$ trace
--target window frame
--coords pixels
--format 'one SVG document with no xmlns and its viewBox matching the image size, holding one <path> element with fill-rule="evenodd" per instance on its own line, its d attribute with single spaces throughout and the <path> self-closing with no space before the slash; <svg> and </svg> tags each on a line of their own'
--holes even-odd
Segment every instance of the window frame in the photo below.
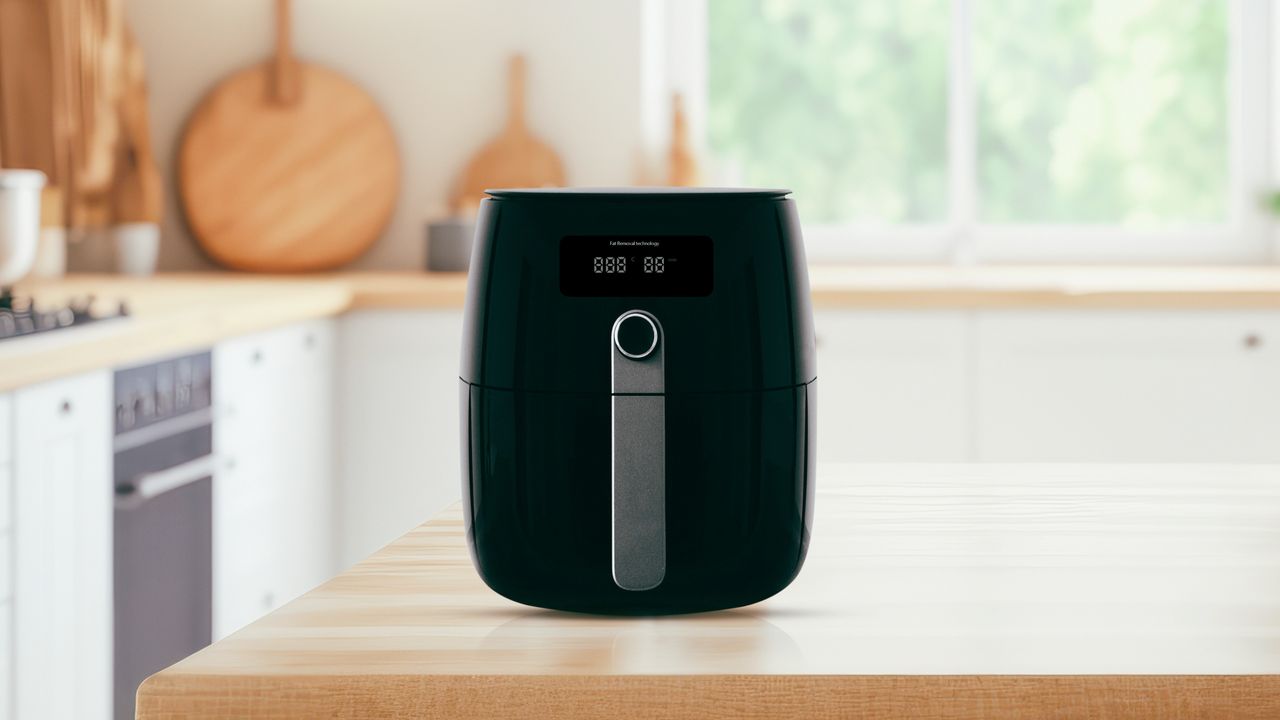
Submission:
<svg viewBox="0 0 1280 720">
<path fill-rule="evenodd" d="M 1254 264 L 1280 261 L 1280 239 L 1275 218 L 1263 208 L 1262 197 L 1276 185 L 1280 154 L 1271 119 L 1280 117 L 1280 53 L 1271 42 L 1280 36 L 1280 15 L 1267 0 L 1228 0 L 1228 217 L 1225 223 L 1138 230 L 1112 224 L 988 224 L 977 220 L 975 100 L 972 59 L 973 20 L 976 4 L 995 0 L 950 0 L 950 33 L 948 75 L 948 218 L 938 224 L 804 224 L 809 260 L 899 263 L 999 264 L 1062 263 L 1169 264 Z M 642 107 L 646 107 L 644 135 L 651 147 L 662 147 L 668 139 L 664 122 L 672 91 L 684 95 L 691 136 L 702 157 L 708 157 L 706 139 L 708 22 L 706 0 L 643 0 Z"/>
</svg>

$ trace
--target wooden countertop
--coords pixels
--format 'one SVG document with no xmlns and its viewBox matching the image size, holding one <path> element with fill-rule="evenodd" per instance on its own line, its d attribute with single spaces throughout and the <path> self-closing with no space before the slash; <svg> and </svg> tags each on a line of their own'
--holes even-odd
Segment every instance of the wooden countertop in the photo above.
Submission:
<svg viewBox="0 0 1280 720">
<path fill-rule="evenodd" d="M 153 358 L 206 348 L 222 340 L 294 322 L 368 308 L 416 308 L 454 310 L 461 307 L 466 285 L 466 275 L 438 273 L 362 273 L 304 276 L 265 276 L 225 273 L 165 274 L 143 279 L 106 275 L 75 275 L 55 281 L 30 281 L 19 284 L 18 294 L 32 294 L 39 302 L 54 303 L 91 294 L 109 308 L 124 300 L 133 314 L 129 319 L 0 343 L 0 392 L 80 372 L 141 362 Z"/>
<path fill-rule="evenodd" d="M 139 691 L 139 717 L 320 717 L 519 718 L 679 717 L 1044 718 L 1280 718 L 1280 543 L 1280 466 L 1006 465 L 857 465 L 820 467 L 814 536 L 807 564 L 793 586 L 763 603 L 733 611 L 667 618 L 605 618 L 545 611 L 514 604 L 487 590 L 471 567 L 457 505 L 296 601 L 147 680 Z"/>
<path fill-rule="evenodd" d="M 1156 308 L 1237 308 L 1280 307 L 1280 266 L 1196 266 L 1172 267 L 1078 266 L 884 266 L 813 265 L 809 274 L 815 307 L 926 308 Z"/>
<path fill-rule="evenodd" d="M 463 305 L 466 281 L 464 274 L 408 272 L 362 272 L 296 276 L 269 276 L 226 273 L 162 274 L 145 280 L 107 275 L 78 275 L 55 281 L 26 281 L 17 290 L 50 302 L 90 293 L 109 303 L 126 300 L 135 317 L 106 326 L 0 343 L 0 392 L 62 376 L 206 347 L 223 339 L 301 320 L 365 308 L 457 310 Z M 812 294 L 816 308 L 909 309 L 1024 308 L 1137 308 L 1168 309 L 1280 308 L 1280 266 L 1218 267 L 982 267 L 817 265 L 811 269 Z"/>
</svg>

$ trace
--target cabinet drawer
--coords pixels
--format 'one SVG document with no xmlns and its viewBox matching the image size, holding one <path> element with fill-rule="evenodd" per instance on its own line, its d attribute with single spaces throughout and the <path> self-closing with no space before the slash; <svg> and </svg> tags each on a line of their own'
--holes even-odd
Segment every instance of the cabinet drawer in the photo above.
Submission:
<svg viewBox="0 0 1280 720">
<path fill-rule="evenodd" d="M 12 470 L 10 466 L 5 464 L 0 464 L 0 533 L 7 531 L 12 526 L 12 496 L 13 492 L 12 481 Z"/>
<path fill-rule="evenodd" d="M 13 689 L 12 682 L 14 648 L 12 640 L 12 602 L 0 601 L 0 720 L 9 720 L 12 716 Z"/>
<path fill-rule="evenodd" d="M 993 311 L 982 313 L 977 322 L 977 363 L 979 460 L 998 462 L 1280 462 L 1280 313 L 1269 311 L 1069 311 Z"/>
<path fill-rule="evenodd" d="M 12 584 L 13 550 L 12 534 L 7 531 L 0 531 L 0 603 L 6 603 L 11 600 L 13 588 Z"/>
<path fill-rule="evenodd" d="M 818 421 L 818 460 L 822 462 L 960 462 L 969 459 L 968 316 L 959 311 L 827 311 L 817 313 L 818 361 L 817 403 Z"/>
<path fill-rule="evenodd" d="M 0 395 L 0 465 L 8 464 L 12 455 L 12 403 L 9 395 Z"/>
</svg>

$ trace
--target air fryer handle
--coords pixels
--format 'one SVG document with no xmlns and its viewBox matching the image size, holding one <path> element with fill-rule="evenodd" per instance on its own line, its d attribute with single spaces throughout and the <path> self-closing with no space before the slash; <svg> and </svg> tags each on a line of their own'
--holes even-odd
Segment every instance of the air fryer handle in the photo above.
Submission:
<svg viewBox="0 0 1280 720">
<path fill-rule="evenodd" d="M 611 335 L 612 371 L 612 571 L 615 584 L 624 590 L 639 591 L 653 589 L 663 581 L 666 568 L 665 521 L 665 424 L 664 345 L 660 322 L 648 312 L 633 310 L 624 313 L 615 321 Z"/>
<path fill-rule="evenodd" d="M 613 397 L 613 555 L 612 570 L 615 584 L 626 590 L 648 590 L 660 584 L 665 574 L 665 399 L 660 395 L 631 395 Z"/>
</svg>

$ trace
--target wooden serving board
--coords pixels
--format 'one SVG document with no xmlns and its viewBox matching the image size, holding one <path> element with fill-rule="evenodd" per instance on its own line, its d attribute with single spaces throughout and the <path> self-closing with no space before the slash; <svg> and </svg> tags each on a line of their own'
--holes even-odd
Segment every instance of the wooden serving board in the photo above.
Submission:
<svg viewBox="0 0 1280 720">
<path fill-rule="evenodd" d="M 202 247 L 217 261 L 234 269 L 263 272 L 290 272 L 332 269 L 355 259 L 377 239 L 390 219 L 399 190 L 400 165 L 393 130 L 373 99 L 355 84 L 332 70 L 293 59 L 289 45 L 289 6 L 287 0 L 277 0 L 277 46 L 275 58 L 227 77 L 206 96 L 189 118 L 179 154 L 179 191 L 189 225 Z"/>
<path fill-rule="evenodd" d="M 450 202 L 451 208 L 455 213 L 469 214 L 474 211 L 485 196 L 485 189 L 531 187 L 560 186 L 565 185 L 565 176 L 561 160 L 552 148 L 535 136 L 528 127 L 525 110 L 526 64 L 522 56 L 517 55 L 510 59 L 508 82 L 508 118 L 503 131 L 478 151 L 461 175 Z"/>
</svg>

